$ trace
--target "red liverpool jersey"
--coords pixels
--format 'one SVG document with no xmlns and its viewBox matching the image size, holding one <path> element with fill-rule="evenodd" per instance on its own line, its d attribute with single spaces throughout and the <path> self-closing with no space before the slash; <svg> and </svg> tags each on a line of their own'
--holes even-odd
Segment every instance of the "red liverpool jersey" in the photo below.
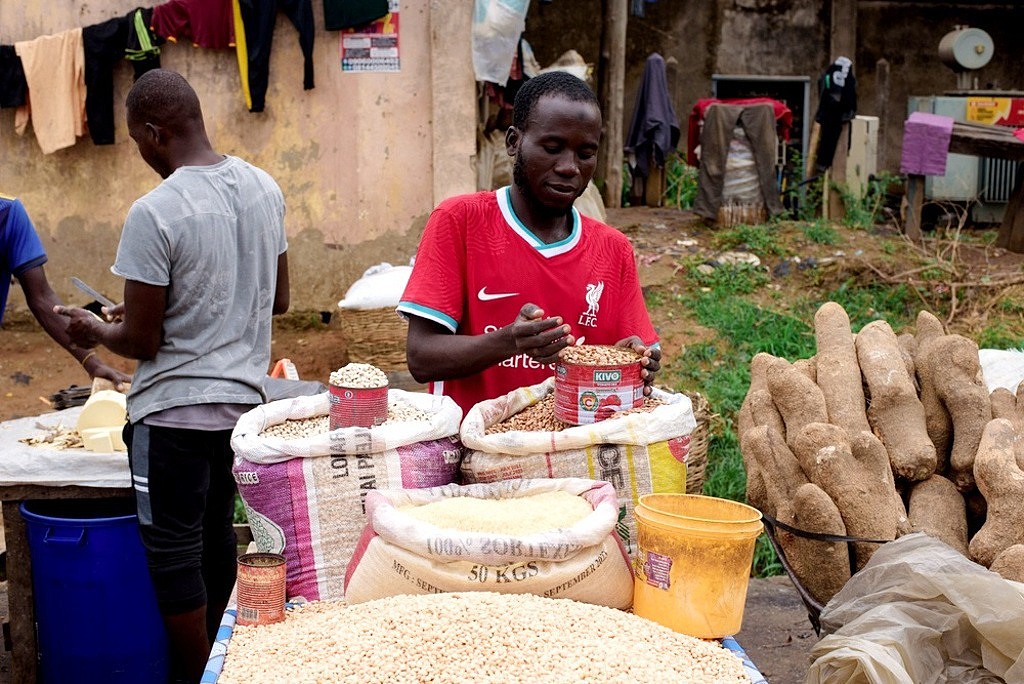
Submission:
<svg viewBox="0 0 1024 684">
<path fill-rule="evenodd" d="M 572 231 L 565 240 L 545 245 L 516 217 L 510 201 L 510 187 L 456 197 L 443 201 L 432 213 L 421 240 L 411 276 L 398 308 L 401 313 L 430 319 L 456 334 L 479 335 L 511 324 L 528 301 L 542 308 L 548 317 L 560 316 L 572 329 L 570 334 L 588 344 L 611 344 L 635 334 L 649 346 L 658 341 L 643 300 L 631 242 L 617 230 L 572 210 Z M 431 392 L 451 396 L 466 412 L 478 401 L 494 398 L 520 387 L 538 383 L 553 375 L 553 365 L 542 365 L 520 354 L 472 376 L 432 384 Z"/>
</svg>

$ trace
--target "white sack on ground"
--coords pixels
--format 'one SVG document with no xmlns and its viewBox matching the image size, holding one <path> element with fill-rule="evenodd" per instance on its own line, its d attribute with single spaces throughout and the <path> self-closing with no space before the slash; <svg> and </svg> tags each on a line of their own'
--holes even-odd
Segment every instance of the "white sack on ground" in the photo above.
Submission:
<svg viewBox="0 0 1024 684">
<path fill-rule="evenodd" d="M 464 486 L 453 485 L 419 490 L 380 490 L 369 493 L 366 504 L 368 523 L 348 570 L 345 585 L 346 601 L 355 603 L 402 594 L 421 594 L 441 592 L 490 591 L 505 593 L 528 593 L 555 598 L 564 598 L 622 609 L 632 605 L 633 575 L 628 555 L 615 532 L 618 514 L 615 491 L 608 483 L 575 478 L 567 479 L 519 480 Z M 593 512 L 570 526 L 521 536 L 441 527 L 415 518 L 401 508 L 409 506 L 420 506 L 453 498 L 516 499 L 550 492 L 565 492 L 584 498 L 593 508 Z"/>
<path fill-rule="evenodd" d="M 515 390 L 501 397 L 476 404 L 467 414 L 460 432 L 465 451 L 461 467 L 464 480 L 471 483 L 526 478 L 562 478 L 575 477 L 609 482 L 615 487 L 619 506 L 618 532 L 630 554 L 636 552 L 636 531 L 633 509 L 639 497 L 648 493 L 685 493 L 686 465 L 690 444 L 690 435 L 696 426 L 691 401 L 686 395 L 655 391 L 653 395 L 666 403 L 649 412 L 634 414 L 555 432 L 516 431 L 486 435 L 487 427 L 505 420 L 554 392 L 554 377 L 542 383 Z"/>
<path fill-rule="evenodd" d="M 827 635 L 812 650 L 813 663 L 806 678 L 807 684 L 903 684 L 936 683 L 979 684 L 999 681 L 1024 682 L 1024 584 L 1009 581 L 969 560 L 945 544 L 920 532 L 884 544 L 861 571 L 854 575 L 821 612 L 822 633 Z"/>
</svg>

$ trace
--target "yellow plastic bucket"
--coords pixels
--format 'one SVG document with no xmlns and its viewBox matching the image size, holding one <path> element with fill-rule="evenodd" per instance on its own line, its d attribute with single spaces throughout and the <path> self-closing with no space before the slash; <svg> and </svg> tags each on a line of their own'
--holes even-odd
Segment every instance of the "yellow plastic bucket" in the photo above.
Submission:
<svg viewBox="0 0 1024 684">
<path fill-rule="evenodd" d="M 709 639 L 733 635 L 740 630 L 756 539 L 763 529 L 760 512 L 745 504 L 713 497 L 684 494 L 650 494 L 641 497 L 634 511 L 637 523 L 638 551 L 635 560 L 634 613 L 690 636 Z"/>
</svg>

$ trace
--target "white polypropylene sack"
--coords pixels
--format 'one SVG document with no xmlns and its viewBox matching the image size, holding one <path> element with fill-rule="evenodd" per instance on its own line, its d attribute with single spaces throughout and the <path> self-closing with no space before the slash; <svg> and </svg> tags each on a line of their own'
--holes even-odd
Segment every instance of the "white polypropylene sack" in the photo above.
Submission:
<svg viewBox="0 0 1024 684">
<path fill-rule="evenodd" d="M 412 270 L 412 266 L 394 266 L 385 262 L 367 269 L 362 277 L 350 286 L 343 299 L 338 302 L 338 308 L 360 310 L 396 307 L 407 284 Z"/>
<path fill-rule="evenodd" d="M 378 490 L 367 495 L 367 526 L 348 571 L 345 586 L 347 602 L 355 603 L 402 594 L 474 591 L 535 594 L 552 598 L 564 598 L 623 609 L 632 605 L 633 577 L 630 560 L 615 532 L 618 510 L 614 489 L 607 483 L 581 479 L 546 479 L 542 480 L 519 480 L 464 486 L 452 485 L 420 490 L 390 491 Z M 474 497 L 484 499 L 511 499 L 559 491 L 583 497 L 593 508 L 593 513 L 569 527 L 523 536 L 476 532 L 439 527 L 408 515 L 401 507 L 423 505 L 455 497 Z"/>
<path fill-rule="evenodd" d="M 752 147 L 742 127 L 735 127 L 727 155 L 722 194 L 723 204 L 762 205 L 764 201 L 761 192 L 757 168 L 754 160 Z"/>
<path fill-rule="evenodd" d="M 636 528 L 633 509 L 640 496 L 650 493 L 685 493 L 686 463 L 690 445 L 690 435 L 697 425 L 688 396 L 655 390 L 653 396 L 667 403 L 649 412 L 634 414 L 555 432 L 536 432 L 520 431 L 486 434 L 487 428 L 516 414 L 554 391 L 554 377 L 542 383 L 518 389 L 501 397 L 474 405 L 464 420 L 460 432 L 465 450 L 461 466 L 464 481 L 482 483 L 525 478 L 580 478 L 610 482 L 616 489 L 619 508 L 618 532 L 630 555 L 636 553 Z"/>
<path fill-rule="evenodd" d="M 329 393 L 279 401 L 257 407 L 240 417 L 231 439 L 235 455 L 233 473 L 246 509 L 254 540 L 260 552 L 283 553 L 287 562 L 286 590 L 289 597 L 301 596 L 309 600 L 342 599 L 346 568 L 365 525 L 364 498 L 375 488 L 415 488 L 432 487 L 455 482 L 462 449 L 457 434 L 461 411 L 450 398 L 390 389 L 389 402 L 403 400 L 432 417 L 430 421 L 409 421 L 369 428 L 344 428 L 320 435 L 292 440 L 259 436 L 263 430 L 286 420 L 328 415 Z"/>
</svg>

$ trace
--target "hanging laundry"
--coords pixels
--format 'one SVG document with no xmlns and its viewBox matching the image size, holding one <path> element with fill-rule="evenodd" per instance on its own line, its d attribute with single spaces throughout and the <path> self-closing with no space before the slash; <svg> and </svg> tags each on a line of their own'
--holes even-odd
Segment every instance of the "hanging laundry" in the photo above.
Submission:
<svg viewBox="0 0 1024 684">
<path fill-rule="evenodd" d="M 221 49 L 235 46 L 232 0 L 169 0 L 168 2 L 155 6 L 153 10 L 150 28 L 159 36 L 171 42 L 191 41 L 194 46 L 215 49 Z"/>
<path fill-rule="evenodd" d="M 325 30 L 341 30 L 365 25 L 383 17 L 389 13 L 389 0 L 323 0 Z"/>
<path fill-rule="evenodd" d="M 13 45 L 0 45 L 0 108 L 7 108 L 20 107 L 25 104 L 27 85 L 21 61 L 17 55 Z"/>
<path fill-rule="evenodd" d="M 83 32 L 81 26 L 52 35 L 15 43 L 15 49 L 22 62 L 28 88 L 28 102 L 16 112 L 16 131 L 22 135 L 31 116 L 37 140 L 43 152 L 47 154 L 75 144 L 77 136 L 85 135 L 85 98 Z"/>
<path fill-rule="evenodd" d="M 114 89 L 113 78 L 114 65 L 123 59 L 128 32 L 127 20 L 124 16 L 83 28 L 82 35 L 85 59 L 86 111 L 89 133 L 93 143 L 98 145 L 113 144 L 115 140 L 114 129 L 113 96 Z"/>
<path fill-rule="evenodd" d="M 841 56 L 830 65 L 819 79 L 820 100 L 815 116 L 815 121 L 822 126 L 816 156 L 816 170 L 820 173 L 831 167 L 836 149 L 838 145 L 843 123 L 855 118 L 857 109 L 856 82 L 852 68 L 852 62 L 848 57 Z"/>
<path fill-rule="evenodd" d="M 652 53 L 646 60 L 641 82 L 637 94 L 632 118 L 625 145 L 626 150 L 631 153 L 630 165 L 634 170 L 634 176 L 647 178 L 652 166 L 663 167 L 668 153 L 676 148 L 680 138 L 680 130 L 668 88 L 665 61 L 659 53 Z"/>
<path fill-rule="evenodd" d="M 310 0 L 237 0 L 239 17 L 244 27 L 244 40 L 239 39 L 237 47 L 244 94 L 249 111 L 255 113 L 264 111 L 265 97 L 269 79 L 269 67 L 273 36 L 278 10 L 283 11 L 298 31 L 300 47 L 304 58 L 303 86 L 306 91 L 314 87 L 313 53 L 314 35 L 314 19 Z"/>
<path fill-rule="evenodd" d="M 160 68 L 160 46 L 167 41 L 153 33 L 150 28 L 153 12 L 153 8 L 137 8 L 127 15 L 128 34 L 124 54 L 125 59 L 132 64 L 135 81 L 143 74 L 154 69 Z"/>
</svg>

